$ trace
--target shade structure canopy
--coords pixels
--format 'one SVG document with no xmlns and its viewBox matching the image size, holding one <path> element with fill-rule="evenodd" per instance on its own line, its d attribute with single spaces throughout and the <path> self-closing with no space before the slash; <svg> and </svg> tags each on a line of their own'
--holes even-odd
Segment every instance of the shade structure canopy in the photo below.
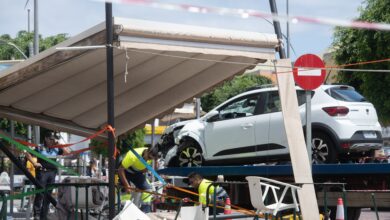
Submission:
<svg viewBox="0 0 390 220">
<path fill-rule="evenodd" d="M 114 48 L 115 124 L 116 134 L 120 135 L 141 126 L 152 119 L 158 117 L 227 79 L 246 70 L 275 57 L 275 49 L 278 43 L 276 35 L 260 33 L 238 31 L 120 18 L 113 18 L 115 43 Z M 59 48 L 67 47 L 105 45 L 105 23 L 101 23 L 68 40 L 10 68 L 0 72 L 0 116 L 31 124 L 68 132 L 84 136 L 88 136 L 105 126 L 107 122 L 106 69 L 106 49 L 92 49 L 64 50 Z"/>
</svg>

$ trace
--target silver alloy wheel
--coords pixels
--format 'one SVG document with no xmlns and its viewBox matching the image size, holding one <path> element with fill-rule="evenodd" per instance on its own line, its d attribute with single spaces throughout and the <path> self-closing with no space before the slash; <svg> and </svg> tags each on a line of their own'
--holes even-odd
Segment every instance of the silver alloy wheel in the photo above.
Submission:
<svg viewBox="0 0 390 220">
<path fill-rule="evenodd" d="M 190 147 L 185 147 L 180 153 L 178 158 L 180 167 L 186 167 L 201 166 L 202 164 L 202 155 L 200 151 L 197 147 L 189 146 Z"/>
<path fill-rule="evenodd" d="M 314 137 L 313 139 L 312 137 L 312 163 L 315 164 L 322 164 L 327 162 L 329 155 L 329 147 L 327 142 L 323 139 L 318 137 Z"/>
</svg>

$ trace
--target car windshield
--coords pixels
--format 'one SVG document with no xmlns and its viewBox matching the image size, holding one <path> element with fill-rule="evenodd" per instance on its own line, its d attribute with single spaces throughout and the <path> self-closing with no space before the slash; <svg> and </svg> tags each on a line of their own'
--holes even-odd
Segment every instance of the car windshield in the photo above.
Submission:
<svg viewBox="0 0 390 220">
<path fill-rule="evenodd" d="M 352 88 L 351 87 L 343 86 L 341 87 L 334 87 L 326 90 L 326 93 L 337 100 L 349 102 L 367 102 L 367 100 L 360 94 Z"/>
</svg>

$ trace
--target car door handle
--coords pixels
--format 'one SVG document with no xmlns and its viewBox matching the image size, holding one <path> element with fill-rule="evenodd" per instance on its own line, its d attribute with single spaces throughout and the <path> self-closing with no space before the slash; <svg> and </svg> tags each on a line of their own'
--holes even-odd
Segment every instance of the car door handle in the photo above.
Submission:
<svg viewBox="0 0 390 220">
<path fill-rule="evenodd" d="M 254 126 L 254 124 L 250 123 L 246 123 L 248 124 L 244 124 L 240 126 L 245 130 L 250 128 Z"/>
</svg>

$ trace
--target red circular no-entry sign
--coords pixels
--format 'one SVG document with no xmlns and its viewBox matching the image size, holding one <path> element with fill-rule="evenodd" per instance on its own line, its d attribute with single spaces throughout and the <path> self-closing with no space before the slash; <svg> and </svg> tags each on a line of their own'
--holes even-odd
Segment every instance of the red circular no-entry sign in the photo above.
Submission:
<svg viewBox="0 0 390 220">
<path fill-rule="evenodd" d="M 302 88 L 306 90 L 312 90 L 318 88 L 324 81 L 326 75 L 325 66 L 322 60 L 317 56 L 313 54 L 306 54 L 299 57 L 296 61 L 294 65 L 293 72 L 294 79 L 297 84 Z"/>
</svg>

